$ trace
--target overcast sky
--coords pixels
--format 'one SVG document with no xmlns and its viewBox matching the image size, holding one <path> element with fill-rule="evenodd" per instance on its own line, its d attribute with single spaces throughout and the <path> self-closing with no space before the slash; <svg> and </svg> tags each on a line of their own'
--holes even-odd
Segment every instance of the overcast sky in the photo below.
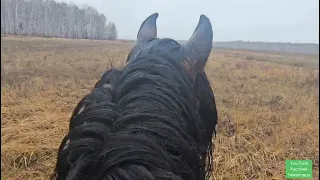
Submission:
<svg viewBox="0 0 320 180">
<path fill-rule="evenodd" d="M 197 24 L 200 14 L 205 14 L 211 21 L 214 33 L 214 41 L 230 41 L 234 40 L 255 41 L 282 42 L 315 43 L 319 43 L 319 0 L 57 0 L 60 1 L 72 2 L 78 5 L 90 5 L 106 16 L 108 20 L 115 22 L 121 39 L 135 39 L 138 30 L 142 22 L 146 17 L 155 12 L 159 12 L 159 17 L 157 22 L 158 28 L 158 36 L 173 38 L 179 40 L 188 40 Z"/>
</svg>

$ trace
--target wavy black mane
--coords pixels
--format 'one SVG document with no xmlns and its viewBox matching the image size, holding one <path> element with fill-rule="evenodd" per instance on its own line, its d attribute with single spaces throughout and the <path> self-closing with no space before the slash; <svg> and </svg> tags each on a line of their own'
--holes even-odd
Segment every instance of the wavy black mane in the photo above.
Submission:
<svg viewBox="0 0 320 180">
<path fill-rule="evenodd" d="M 94 90 L 82 99 L 74 110 L 70 122 L 69 132 L 62 141 L 58 154 L 54 178 L 60 180 L 68 179 L 73 180 L 77 179 L 126 180 L 156 180 L 160 179 L 189 180 L 203 180 L 212 170 L 211 162 L 212 158 L 212 137 L 215 132 L 215 126 L 217 122 L 217 115 L 213 93 L 204 70 L 192 78 L 181 62 L 187 58 L 184 47 L 172 39 L 154 39 L 143 46 L 134 49 L 129 55 L 127 65 L 121 70 L 111 69 L 102 76 L 101 80 L 96 84 Z"/>
</svg>

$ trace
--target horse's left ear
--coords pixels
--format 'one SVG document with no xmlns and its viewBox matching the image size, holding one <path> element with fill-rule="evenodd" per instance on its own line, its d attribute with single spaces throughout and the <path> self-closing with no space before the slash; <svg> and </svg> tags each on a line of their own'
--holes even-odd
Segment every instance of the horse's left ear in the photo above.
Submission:
<svg viewBox="0 0 320 180">
<path fill-rule="evenodd" d="M 182 62 L 184 67 L 186 68 L 188 72 L 192 77 L 192 79 L 195 75 L 203 70 L 206 63 L 211 52 L 212 47 L 213 33 L 212 26 L 210 21 L 205 15 L 201 15 L 197 26 L 191 37 L 188 41 L 184 46 L 187 58 L 187 63 L 186 61 Z"/>
<path fill-rule="evenodd" d="M 159 15 L 158 13 L 154 13 L 145 19 L 143 23 L 141 24 L 137 37 L 137 41 L 140 42 L 144 42 L 157 38 L 157 27 L 156 22 Z"/>
</svg>

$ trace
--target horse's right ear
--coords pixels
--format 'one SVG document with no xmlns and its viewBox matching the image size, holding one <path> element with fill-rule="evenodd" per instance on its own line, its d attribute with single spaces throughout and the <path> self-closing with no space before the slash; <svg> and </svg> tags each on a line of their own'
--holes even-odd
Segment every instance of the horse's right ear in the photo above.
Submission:
<svg viewBox="0 0 320 180">
<path fill-rule="evenodd" d="M 201 15 L 197 26 L 191 37 L 185 45 L 185 49 L 187 53 L 188 61 L 183 61 L 182 63 L 188 72 L 191 77 L 193 78 L 204 69 L 204 65 L 205 66 L 212 49 L 213 32 L 211 23 L 209 19 L 209 18 L 204 15 Z"/>
<path fill-rule="evenodd" d="M 157 27 L 156 22 L 159 15 L 158 13 L 154 13 L 144 20 L 145 21 L 141 24 L 137 37 L 137 41 L 140 42 L 146 42 L 151 40 L 157 38 Z"/>
</svg>

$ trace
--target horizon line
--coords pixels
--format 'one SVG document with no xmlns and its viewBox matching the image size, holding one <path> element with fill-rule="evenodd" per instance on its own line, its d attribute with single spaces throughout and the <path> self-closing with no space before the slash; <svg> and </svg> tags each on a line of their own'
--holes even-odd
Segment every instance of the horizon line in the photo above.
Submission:
<svg viewBox="0 0 320 180">
<path fill-rule="evenodd" d="M 237 42 L 242 42 L 247 43 L 245 42 L 260 43 L 274 43 L 291 44 L 308 44 L 319 45 L 319 42 L 291 42 L 281 41 L 283 42 L 279 41 L 278 42 L 276 41 L 258 41 L 242 40 L 231 40 L 227 41 L 213 41 L 213 43 L 220 43 Z M 137 41 L 135 40 L 137 39 L 132 39 L 118 38 L 118 40 Z M 189 41 L 187 40 L 175 40 L 178 41 Z"/>
</svg>

